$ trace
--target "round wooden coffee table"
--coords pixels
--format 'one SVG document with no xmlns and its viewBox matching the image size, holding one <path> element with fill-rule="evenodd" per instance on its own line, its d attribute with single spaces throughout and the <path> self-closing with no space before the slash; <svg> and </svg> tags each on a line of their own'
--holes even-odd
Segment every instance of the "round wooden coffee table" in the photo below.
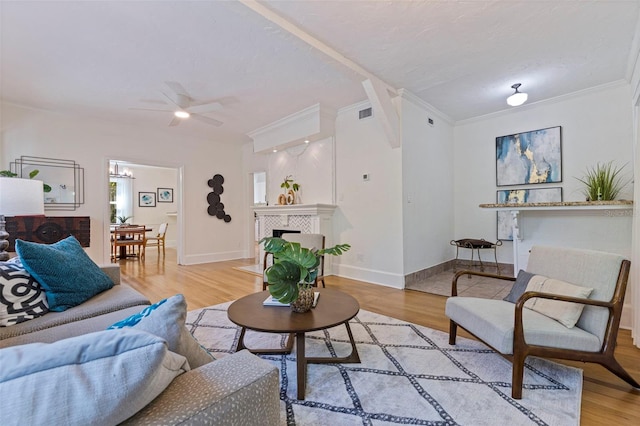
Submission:
<svg viewBox="0 0 640 426">
<path fill-rule="evenodd" d="M 248 349 L 253 353 L 290 353 L 293 346 L 293 336 L 295 336 L 296 343 L 297 395 L 298 399 L 304 399 L 306 382 L 306 367 L 308 363 L 359 363 L 360 361 L 355 342 L 348 322 L 359 313 L 359 304 L 356 299 L 345 293 L 330 289 L 313 289 L 321 293 L 316 307 L 305 313 L 295 313 L 289 307 L 275 306 L 263 306 L 263 302 L 270 296 L 268 291 L 251 294 L 235 301 L 228 307 L 228 316 L 231 321 L 241 327 L 241 331 L 236 350 Z M 352 351 L 349 356 L 340 358 L 334 357 L 305 357 L 305 333 L 334 327 L 342 324 L 345 325 L 350 340 Z M 261 332 L 276 333 L 290 333 L 286 348 L 282 349 L 261 349 L 247 348 L 244 344 L 244 336 L 247 329 Z"/>
</svg>

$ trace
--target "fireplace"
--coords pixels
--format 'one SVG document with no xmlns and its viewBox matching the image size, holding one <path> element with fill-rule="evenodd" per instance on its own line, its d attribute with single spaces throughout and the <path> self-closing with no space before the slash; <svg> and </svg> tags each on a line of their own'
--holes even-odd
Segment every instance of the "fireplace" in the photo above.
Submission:
<svg viewBox="0 0 640 426">
<path fill-rule="evenodd" d="M 281 237 L 283 234 L 288 233 L 301 233 L 301 231 L 300 230 L 286 229 L 273 229 L 272 232 L 272 236 L 275 237 Z"/>
<path fill-rule="evenodd" d="M 331 247 L 333 239 L 332 218 L 334 211 L 337 206 L 325 204 L 312 204 L 302 205 L 298 204 L 296 205 L 254 206 L 253 210 L 258 219 L 259 237 L 262 238 L 281 235 L 285 232 L 308 233 L 315 233 L 325 235 L 325 243 L 327 247 Z M 325 259 L 325 271 L 331 271 L 331 255 Z M 260 249 L 259 258 L 262 263 L 264 256 L 264 247 L 260 244 L 259 251 Z"/>
</svg>

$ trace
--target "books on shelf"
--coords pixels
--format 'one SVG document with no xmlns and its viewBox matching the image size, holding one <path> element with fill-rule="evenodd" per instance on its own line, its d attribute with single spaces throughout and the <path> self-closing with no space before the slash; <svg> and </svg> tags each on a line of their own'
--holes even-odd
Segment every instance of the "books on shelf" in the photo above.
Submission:
<svg viewBox="0 0 640 426">
<path fill-rule="evenodd" d="M 291 305 L 287 303 L 286 304 L 279 301 L 272 296 L 269 296 L 263 303 L 264 306 L 275 306 L 288 307 Z M 319 298 L 320 292 L 314 292 L 314 298 L 313 307 L 316 307 Z"/>
</svg>

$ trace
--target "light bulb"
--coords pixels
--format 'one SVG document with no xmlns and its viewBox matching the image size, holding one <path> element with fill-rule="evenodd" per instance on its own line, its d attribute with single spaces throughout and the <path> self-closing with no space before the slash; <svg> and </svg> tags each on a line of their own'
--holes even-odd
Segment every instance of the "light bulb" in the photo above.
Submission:
<svg viewBox="0 0 640 426">
<path fill-rule="evenodd" d="M 179 118 L 189 118 L 190 116 L 190 114 L 188 112 L 180 110 L 174 112 L 174 115 Z"/>
</svg>

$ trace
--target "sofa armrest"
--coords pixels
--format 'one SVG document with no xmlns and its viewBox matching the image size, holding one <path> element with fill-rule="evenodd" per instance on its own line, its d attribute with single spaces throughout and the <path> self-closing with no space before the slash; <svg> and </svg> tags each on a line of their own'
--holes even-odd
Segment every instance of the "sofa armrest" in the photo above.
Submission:
<svg viewBox="0 0 640 426">
<path fill-rule="evenodd" d="M 243 350 L 185 373 L 173 380 L 169 387 L 141 411 L 123 423 L 136 425 L 155 424 L 181 424 L 198 425 L 202 424 L 229 425 L 276 425 L 280 423 L 279 373 L 276 367 L 246 350 Z"/>
<path fill-rule="evenodd" d="M 115 285 L 119 285 L 121 283 L 120 276 L 120 267 L 117 263 L 116 265 L 104 265 L 100 266 L 100 269 L 108 275 Z"/>
</svg>

